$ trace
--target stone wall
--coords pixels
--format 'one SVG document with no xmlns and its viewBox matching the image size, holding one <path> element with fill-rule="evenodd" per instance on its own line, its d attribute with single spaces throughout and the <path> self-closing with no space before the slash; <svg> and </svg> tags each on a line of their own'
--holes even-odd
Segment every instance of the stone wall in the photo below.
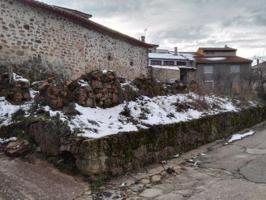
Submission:
<svg viewBox="0 0 266 200">
<path fill-rule="evenodd" d="M 105 69 L 117 71 L 118 76 L 124 77 L 128 79 L 132 79 L 146 74 L 146 70 L 148 59 L 148 49 L 136 46 L 123 41 L 95 31 L 74 23 L 49 11 L 24 5 L 17 0 L 0 0 L 0 65 L 5 65 L 10 63 L 22 66 L 18 70 L 30 73 L 46 73 L 44 74 L 54 73 L 64 75 L 65 79 L 75 79 L 85 73 L 95 69 Z"/>
<path fill-rule="evenodd" d="M 147 130 L 143 130 L 138 132 L 127 133 L 123 133 L 99 139 L 91 140 L 73 140 L 73 142 L 61 146 L 61 150 L 69 151 L 75 155 L 77 159 L 77 165 L 83 174 L 88 175 L 118 175 L 128 171 L 141 168 L 147 164 L 156 163 L 169 158 L 178 153 L 181 153 L 193 149 L 210 142 L 227 137 L 236 132 L 252 126 L 266 119 L 266 107 L 259 107 L 257 108 L 252 108 L 236 113 L 223 113 L 213 116 L 209 116 L 199 119 L 175 124 L 167 125 L 155 126 Z"/>
<path fill-rule="evenodd" d="M 163 67 L 161 68 L 151 67 L 151 75 L 153 79 L 161 82 L 167 82 L 165 83 L 171 82 L 180 81 L 180 70 L 172 69 L 166 69 L 168 68 L 163 69 Z"/>
</svg>

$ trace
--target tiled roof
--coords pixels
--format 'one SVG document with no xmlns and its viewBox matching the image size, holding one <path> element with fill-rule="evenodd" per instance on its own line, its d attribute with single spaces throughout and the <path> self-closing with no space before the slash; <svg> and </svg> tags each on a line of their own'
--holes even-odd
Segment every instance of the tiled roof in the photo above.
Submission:
<svg viewBox="0 0 266 200">
<path fill-rule="evenodd" d="M 86 13 L 76 10 L 63 7 L 57 6 L 53 6 L 56 8 L 61 9 L 65 11 L 70 12 L 74 14 L 78 15 L 87 19 L 91 18 L 93 16 L 91 15 Z"/>
<path fill-rule="evenodd" d="M 59 8 L 55 6 L 50 5 L 34 0 L 16 0 L 16 1 L 32 7 L 38 8 L 49 11 L 65 18 L 75 23 L 85 27 L 110 36 L 114 38 L 122 40 L 127 42 L 133 45 L 142 47 L 149 48 L 157 47 L 157 45 L 152 44 L 148 44 L 129 36 L 114 30 L 106 27 L 90 20 L 85 18 L 78 13 L 80 11 L 75 11 L 75 13 L 73 9 L 71 13 L 69 9 L 65 9 Z"/>
<path fill-rule="evenodd" d="M 220 64 L 227 63 L 250 63 L 253 61 L 245 58 L 244 58 L 236 56 L 217 57 L 211 57 L 201 56 L 197 56 L 195 57 L 196 63 L 201 64 L 217 64 L 222 63 Z"/>
<path fill-rule="evenodd" d="M 218 48 L 216 47 L 201 47 L 198 49 L 201 49 L 205 51 L 236 51 L 238 50 L 233 48 L 227 47 Z"/>
</svg>

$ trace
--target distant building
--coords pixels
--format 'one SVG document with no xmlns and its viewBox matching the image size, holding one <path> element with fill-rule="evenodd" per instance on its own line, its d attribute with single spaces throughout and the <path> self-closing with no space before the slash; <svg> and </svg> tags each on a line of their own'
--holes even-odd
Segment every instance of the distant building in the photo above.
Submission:
<svg viewBox="0 0 266 200">
<path fill-rule="evenodd" d="M 186 84 L 188 81 L 189 83 L 190 76 L 190 72 L 194 72 L 195 70 L 194 53 L 184 52 L 178 52 L 176 47 L 174 50 L 175 51 L 171 51 L 163 49 L 155 49 L 150 53 L 149 54 L 149 64 L 151 76 L 155 79 L 162 82 L 170 82 L 179 81 Z"/>
<path fill-rule="evenodd" d="M 252 60 L 251 60 L 237 56 L 237 49 L 230 48 L 226 46 L 223 48 L 199 48 L 196 54 L 195 59 L 197 71 L 196 74 L 196 79 L 199 84 L 207 91 L 211 91 L 229 94 L 232 93 L 240 93 L 241 89 L 247 86 L 248 78 L 250 74 Z"/>
</svg>

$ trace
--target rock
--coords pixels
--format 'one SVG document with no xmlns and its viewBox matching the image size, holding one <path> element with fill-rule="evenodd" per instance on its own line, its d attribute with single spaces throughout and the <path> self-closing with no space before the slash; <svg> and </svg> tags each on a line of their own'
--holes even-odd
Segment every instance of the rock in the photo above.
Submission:
<svg viewBox="0 0 266 200">
<path fill-rule="evenodd" d="M 155 175 L 151 177 L 151 182 L 155 184 L 160 183 L 161 179 L 161 175 Z"/>
<path fill-rule="evenodd" d="M 5 96 L 9 102 L 16 104 L 21 104 L 25 102 L 25 101 L 29 101 L 31 98 L 29 90 L 30 88 L 30 83 L 25 79 L 15 74 L 13 74 L 13 77 L 10 77 L 8 73 L 4 73 L 0 74 L 0 96 Z"/>
<path fill-rule="evenodd" d="M 95 199 L 100 199 L 98 200 L 103 199 L 126 199 L 122 196 L 125 196 L 121 193 L 123 192 L 117 191 L 109 190 L 111 191 L 106 191 L 97 193 L 94 198 Z"/>
<path fill-rule="evenodd" d="M 138 193 L 143 192 L 144 188 L 145 188 L 143 184 L 134 184 L 136 185 L 132 185 L 130 188 L 133 192 L 137 192 Z"/>
<path fill-rule="evenodd" d="M 162 96 L 166 94 L 166 92 L 163 84 L 158 82 L 151 79 L 141 78 L 137 78 L 131 83 L 134 85 L 139 89 L 139 94 L 145 96 L 151 97 L 158 96 Z"/>
<path fill-rule="evenodd" d="M 183 190 L 178 190 L 178 193 L 182 195 L 184 197 L 188 197 L 192 195 L 193 194 L 193 190 L 185 189 Z"/>
<path fill-rule="evenodd" d="M 137 99 L 137 97 L 141 96 L 139 95 L 139 91 L 138 88 L 130 83 L 124 83 L 123 85 L 122 83 L 123 95 L 125 100 L 128 101 L 132 101 Z"/>
<path fill-rule="evenodd" d="M 68 92 L 65 85 L 59 85 L 52 82 L 52 83 L 48 81 L 45 81 L 41 87 L 40 86 L 38 100 L 48 105 L 54 109 L 61 109 L 65 106 L 67 105 L 68 97 Z"/>
<path fill-rule="evenodd" d="M 30 143 L 26 140 L 17 140 L 19 141 L 11 142 L 6 146 L 5 150 L 5 154 L 8 156 L 13 157 L 17 157 L 25 155 L 28 151 L 29 153 L 30 147 Z"/>
<path fill-rule="evenodd" d="M 163 191 L 159 189 L 153 188 L 149 189 L 147 189 L 143 191 L 140 195 L 141 197 L 148 198 L 153 198 L 163 194 Z"/>
<path fill-rule="evenodd" d="M 38 91 L 39 91 L 41 87 L 44 83 L 46 81 L 36 81 L 32 83 L 31 86 L 33 90 Z"/>
<path fill-rule="evenodd" d="M 182 195 L 174 193 L 168 193 L 170 194 L 166 194 L 161 196 L 155 199 L 158 200 L 183 200 L 184 199 Z"/>
<path fill-rule="evenodd" d="M 41 150 L 41 152 L 49 156 L 56 156 L 61 154 L 61 152 L 60 147 L 63 140 L 68 137 L 71 133 L 71 132 L 68 126 L 67 126 L 62 122 L 58 120 L 54 119 L 49 119 L 51 120 L 41 120 L 33 123 L 29 125 L 29 133 L 33 138 L 36 143 L 40 146 Z"/>
<path fill-rule="evenodd" d="M 142 178 L 141 183 L 145 184 L 149 184 L 150 182 L 150 180 L 148 179 L 143 179 Z"/>
<path fill-rule="evenodd" d="M 122 89 L 120 84 L 114 72 L 104 72 L 97 70 L 86 74 L 82 76 L 68 85 L 69 95 L 70 100 L 75 102 L 82 106 L 89 107 L 96 107 L 94 106 L 105 108 L 112 107 L 121 103 L 124 99 L 122 93 Z"/>
<path fill-rule="evenodd" d="M 64 114 L 69 115 L 76 115 L 80 114 L 76 109 L 76 107 L 74 103 L 70 103 L 70 104 L 64 107 L 63 110 Z"/>
<path fill-rule="evenodd" d="M 101 81 L 97 80 L 92 80 L 91 85 L 94 89 L 102 89 L 103 87 L 103 85 Z"/>
<path fill-rule="evenodd" d="M 174 174 L 175 172 L 175 170 L 173 168 L 169 167 L 166 169 L 167 174 Z"/>
<path fill-rule="evenodd" d="M 69 83 L 68 87 L 69 92 L 70 100 L 77 102 L 80 105 L 86 107 L 95 107 L 95 99 L 92 88 L 91 87 L 87 81 L 81 79 L 77 79 L 79 80 L 73 81 L 70 85 Z"/>
</svg>

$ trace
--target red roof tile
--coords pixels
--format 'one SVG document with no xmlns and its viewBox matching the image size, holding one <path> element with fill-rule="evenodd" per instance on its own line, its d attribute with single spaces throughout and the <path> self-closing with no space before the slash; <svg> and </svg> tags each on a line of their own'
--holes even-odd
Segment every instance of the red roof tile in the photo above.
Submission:
<svg viewBox="0 0 266 200">
<path fill-rule="evenodd" d="M 142 47 L 147 48 L 153 48 L 159 46 L 152 44 L 148 44 L 129 36 L 104 26 L 85 18 L 74 12 L 70 12 L 66 9 L 59 8 L 55 6 L 53 6 L 34 0 L 15 0 L 26 5 L 33 7 L 42 9 L 47 10 L 65 18 L 75 23 L 85 27 L 110 36 L 114 38 L 122 40 L 127 42 L 133 45 Z"/>
<path fill-rule="evenodd" d="M 223 51 L 221 52 L 228 51 L 236 51 L 238 50 L 233 48 L 227 47 L 218 48 L 216 47 L 201 47 L 198 49 L 202 49 L 204 51 Z"/>
</svg>

